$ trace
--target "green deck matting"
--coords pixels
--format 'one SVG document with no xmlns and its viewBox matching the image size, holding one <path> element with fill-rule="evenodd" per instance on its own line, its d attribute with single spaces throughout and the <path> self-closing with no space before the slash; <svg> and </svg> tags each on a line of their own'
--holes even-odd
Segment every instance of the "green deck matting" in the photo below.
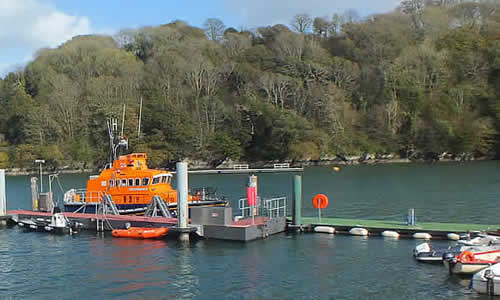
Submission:
<svg viewBox="0 0 500 300">
<path fill-rule="evenodd" d="M 365 227 L 383 229 L 419 230 L 426 231 L 460 232 L 475 231 L 495 231 L 500 229 L 500 225 L 469 224 L 443 223 L 418 222 L 416 226 L 409 226 L 400 221 L 380 220 L 349 219 L 339 218 L 321 218 L 321 222 L 317 217 L 302 217 L 302 224 L 338 226 L 347 227 Z"/>
</svg>

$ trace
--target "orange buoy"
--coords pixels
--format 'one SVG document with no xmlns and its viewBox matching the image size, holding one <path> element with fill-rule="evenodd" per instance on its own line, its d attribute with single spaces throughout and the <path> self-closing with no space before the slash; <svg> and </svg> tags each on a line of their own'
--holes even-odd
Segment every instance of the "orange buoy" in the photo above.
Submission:
<svg viewBox="0 0 500 300">
<path fill-rule="evenodd" d="M 322 194 L 317 194 L 313 199 L 313 204 L 315 208 L 322 209 L 326 208 L 328 205 L 328 198 L 326 195 Z"/>
<path fill-rule="evenodd" d="M 168 232 L 169 229 L 166 227 L 153 228 L 141 227 L 131 227 L 128 229 L 116 229 L 111 232 L 114 237 L 119 237 L 140 238 L 144 239 L 153 238 L 159 238 L 165 236 Z"/>
<path fill-rule="evenodd" d="M 340 168 L 336 166 L 335 166 L 331 168 L 334 170 L 332 171 L 339 172 L 340 170 Z"/>
</svg>

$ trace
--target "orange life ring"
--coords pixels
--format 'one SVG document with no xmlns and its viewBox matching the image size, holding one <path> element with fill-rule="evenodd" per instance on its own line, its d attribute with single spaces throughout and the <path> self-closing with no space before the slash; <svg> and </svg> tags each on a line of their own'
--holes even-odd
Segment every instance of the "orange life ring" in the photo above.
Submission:
<svg viewBox="0 0 500 300">
<path fill-rule="evenodd" d="M 474 261 L 475 259 L 475 257 L 473 253 L 469 251 L 465 251 L 461 253 L 460 253 L 458 257 L 457 257 L 459 261 L 463 262 L 467 262 Z"/>
<path fill-rule="evenodd" d="M 313 204 L 315 208 L 322 209 L 326 208 L 328 205 L 328 198 L 326 195 L 322 194 L 317 194 L 313 199 Z"/>
</svg>

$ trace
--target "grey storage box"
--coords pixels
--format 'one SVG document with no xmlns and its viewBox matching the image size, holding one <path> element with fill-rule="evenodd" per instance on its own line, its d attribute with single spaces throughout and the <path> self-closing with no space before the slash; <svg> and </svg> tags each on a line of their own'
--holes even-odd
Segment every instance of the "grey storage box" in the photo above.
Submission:
<svg viewBox="0 0 500 300">
<path fill-rule="evenodd" d="M 201 225 L 219 225 L 228 226 L 232 224 L 232 207 L 191 207 L 190 210 L 191 223 Z"/>
</svg>

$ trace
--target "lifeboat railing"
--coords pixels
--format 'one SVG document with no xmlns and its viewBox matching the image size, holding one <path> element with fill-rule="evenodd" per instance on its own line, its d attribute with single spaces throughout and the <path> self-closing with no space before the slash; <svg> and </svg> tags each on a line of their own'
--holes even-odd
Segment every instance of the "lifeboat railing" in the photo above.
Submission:
<svg viewBox="0 0 500 300">
<path fill-rule="evenodd" d="M 69 189 L 64 195 L 64 203 L 70 204 L 79 203 L 100 203 L 102 200 L 105 193 L 104 193 L 100 191 L 92 191 L 88 192 L 84 189 Z"/>
<path fill-rule="evenodd" d="M 204 187 L 200 188 L 196 188 L 189 191 L 190 195 L 194 197 L 195 201 L 216 201 L 225 200 L 225 197 L 221 197 L 217 196 L 216 192 L 216 188 L 212 187 Z"/>
</svg>

